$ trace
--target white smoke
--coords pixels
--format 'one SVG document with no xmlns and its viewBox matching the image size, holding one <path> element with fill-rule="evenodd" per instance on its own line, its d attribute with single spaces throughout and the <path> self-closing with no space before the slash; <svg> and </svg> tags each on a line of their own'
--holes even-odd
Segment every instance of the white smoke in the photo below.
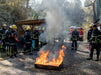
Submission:
<svg viewBox="0 0 101 75">
<path fill-rule="evenodd" d="M 60 38 L 61 40 L 64 36 L 64 24 L 66 20 L 66 16 L 64 11 L 63 8 L 64 7 L 62 7 L 58 4 L 58 0 L 44 0 L 42 4 L 43 4 L 41 9 L 46 9 L 46 18 L 45 16 L 46 24 L 47 24 L 46 27 L 46 32 L 45 30 L 44 34 L 41 34 L 45 36 L 42 37 L 41 38 L 45 37 L 44 38 L 44 40 L 45 38 L 48 43 L 53 43 L 53 42 L 55 38 Z"/>
<path fill-rule="evenodd" d="M 43 0 L 42 6 L 40 7 L 38 11 L 43 10 L 45 10 L 46 14 L 45 20 L 46 22 L 46 30 L 40 35 L 40 39 L 42 42 L 46 42 L 48 44 L 44 46 L 39 50 L 43 50 L 45 51 L 43 52 L 47 52 L 49 50 L 48 60 L 51 61 L 54 57 L 57 58 L 58 57 L 58 53 L 61 48 L 61 47 L 63 44 L 64 39 L 66 35 L 69 35 L 67 34 L 66 34 L 64 29 L 65 23 L 67 19 L 65 18 L 67 17 L 64 10 L 63 5 L 61 5 L 59 4 L 59 0 Z M 59 41 L 60 42 L 56 42 L 55 39 L 58 39 Z M 40 55 L 40 51 L 39 51 L 39 55 Z"/>
</svg>

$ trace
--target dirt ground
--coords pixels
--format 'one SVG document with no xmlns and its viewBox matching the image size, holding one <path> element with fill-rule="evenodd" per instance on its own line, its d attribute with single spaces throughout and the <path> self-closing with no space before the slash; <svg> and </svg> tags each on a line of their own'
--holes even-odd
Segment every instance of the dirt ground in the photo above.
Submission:
<svg viewBox="0 0 101 75">
<path fill-rule="evenodd" d="M 61 69 L 61 71 L 50 70 L 40 69 L 35 68 L 34 64 L 35 62 L 36 57 L 38 57 L 37 55 L 37 51 L 33 51 L 33 55 L 20 55 L 16 58 L 11 58 L 5 57 L 0 60 L 0 75 L 101 75 L 101 59 L 100 57 L 100 61 L 95 61 L 96 59 L 96 53 L 94 53 L 94 59 L 92 60 L 87 60 L 85 59 L 89 57 L 89 50 L 87 48 L 87 44 L 86 42 L 82 42 L 78 44 L 80 45 L 79 46 L 78 51 L 71 51 L 70 44 L 66 43 L 65 44 L 66 48 L 67 46 L 67 50 L 65 50 L 65 55 L 63 65 L 63 69 Z"/>
</svg>

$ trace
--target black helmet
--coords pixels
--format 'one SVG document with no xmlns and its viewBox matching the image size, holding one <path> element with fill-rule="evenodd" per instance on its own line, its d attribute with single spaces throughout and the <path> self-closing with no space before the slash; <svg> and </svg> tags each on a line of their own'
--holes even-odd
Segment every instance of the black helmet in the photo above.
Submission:
<svg viewBox="0 0 101 75">
<path fill-rule="evenodd" d="M 95 25 L 94 23 L 93 27 L 97 27 L 96 23 Z"/>
</svg>

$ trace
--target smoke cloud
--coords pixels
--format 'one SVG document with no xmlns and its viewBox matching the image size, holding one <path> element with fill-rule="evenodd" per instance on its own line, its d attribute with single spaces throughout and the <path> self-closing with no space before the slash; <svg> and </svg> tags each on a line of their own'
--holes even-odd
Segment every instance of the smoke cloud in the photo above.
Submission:
<svg viewBox="0 0 101 75">
<path fill-rule="evenodd" d="M 63 8 L 64 7 L 59 4 L 59 0 L 43 0 L 42 5 L 41 3 L 41 8 L 40 6 L 38 10 L 37 8 L 37 12 L 41 12 L 39 11 L 44 10 L 46 14 L 45 19 L 46 23 L 45 27 L 46 29 L 40 36 L 40 40 L 41 42 L 45 42 L 48 44 L 44 46 L 39 50 L 42 50 L 45 52 L 47 52 L 49 50 L 48 60 L 51 61 L 54 57 L 57 58 L 58 57 L 58 53 L 61 48 L 61 47 L 63 44 L 63 40 L 67 34 L 65 34 L 64 26 L 64 22 L 65 23 L 67 19 L 65 18 L 67 17 Z M 54 40 L 57 39 L 61 41 L 57 42 Z M 39 51 L 39 55 L 40 55 L 40 51 Z"/>
<path fill-rule="evenodd" d="M 45 7 L 46 11 L 45 9 L 46 13 L 46 18 L 45 16 L 46 24 L 46 32 L 45 30 L 44 34 L 41 35 L 41 39 L 42 38 L 43 38 L 42 36 L 44 36 L 45 41 L 46 39 L 46 43 L 47 42 L 51 44 L 54 43 L 54 39 L 56 38 L 63 39 L 64 37 L 64 24 L 66 20 L 66 15 L 63 9 L 63 7 L 62 7 L 58 4 L 58 0 L 47 0 L 49 1 L 45 0 L 44 0 L 42 4 L 42 9 L 44 9 Z"/>
</svg>

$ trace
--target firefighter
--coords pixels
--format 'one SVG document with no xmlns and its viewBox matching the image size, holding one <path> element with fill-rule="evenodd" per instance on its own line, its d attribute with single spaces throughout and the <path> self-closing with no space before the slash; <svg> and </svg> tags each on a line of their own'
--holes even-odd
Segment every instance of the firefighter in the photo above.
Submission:
<svg viewBox="0 0 101 75">
<path fill-rule="evenodd" d="M 5 42 L 5 35 L 7 31 L 6 27 L 7 29 L 7 25 L 5 23 L 4 25 L 3 23 L 2 28 L 0 31 L 0 35 L 1 47 L 0 45 L 1 50 L 5 51 L 5 45 L 6 47 Z"/>
<path fill-rule="evenodd" d="M 24 40 L 25 42 L 24 53 L 31 52 L 32 42 L 30 30 L 31 29 L 28 25 L 26 28 L 26 31 L 24 33 Z"/>
<path fill-rule="evenodd" d="M 72 50 L 77 50 L 77 42 L 79 38 L 79 33 L 76 28 L 74 28 L 74 32 L 73 30 L 71 37 L 72 43 Z"/>
<path fill-rule="evenodd" d="M 92 43 L 90 51 L 90 58 L 86 58 L 89 60 L 92 60 L 93 59 L 93 55 L 94 49 L 96 49 L 97 59 L 96 61 L 99 61 L 100 50 L 99 47 L 99 37 L 101 32 L 97 29 L 97 25 L 95 24 L 94 23 L 93 28 L 91 39 Z"/>
<path fill-rule="evenodd" d="M 91 47 L 91 37 L 93 29 L 93 25 L 89 25 L 89 29 L 90 28 L 87 35 L 87 40 L 89 43 L 90 49 Z"/>
<path fill-rule="evenodd" d="M 35 49 L 34 47 L 35 50 L 39 49 L 39 36 L 40 34 L 38 30 L 38 27 L 35 27 L 35 29 L 33 33 L 33 40 L 35 40 Z"/>
<path fill-rule="evenodd" d="M 10 46 L 10 38 L 12 27 L 13 26 L 9 26 L 9 28 L 6 34 L 6 39 L 5 37 L 6 45 L 6 51 L 8 57 L 10 54 L 10 48 L 9 50 Z"/>
<path fill-rule="evenodd" d="M 9 52 L 9 56 L 12 58 L 14 55 L 16 58 L 17 52 L 17 43 L 18 41 L 16 29 L 17 29 L 17 26 L 13 24 L 12 27 L 12 29 L 9 33 L 9 49 L 8 47 Z"/>
<path fill-rule="evenodd" d="M 89 29 L 90 28 L 88 32 L 87 39 L 89 43 L 90 41 L 93 29 L 93 25 L 89 25 Z"/>
</svg>

